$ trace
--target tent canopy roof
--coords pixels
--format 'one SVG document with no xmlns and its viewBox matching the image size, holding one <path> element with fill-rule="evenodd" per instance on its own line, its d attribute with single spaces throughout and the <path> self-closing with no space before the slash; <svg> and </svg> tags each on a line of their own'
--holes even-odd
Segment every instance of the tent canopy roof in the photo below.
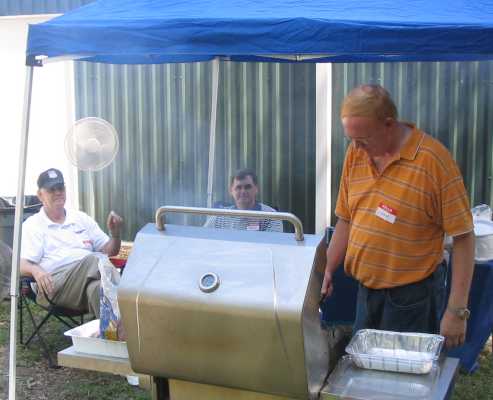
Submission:
<svg viewBox="0 0 493 400">
<path fill-rule="evenodd" d="M 444 2 L 425 0 L 268 0 L 99 0 L 44 23 L 30 26 L 27 50 L 28 60 L 38 56 L 73 58 L 97 62 L 137 64 L 176 62 L 203 61 L 218 57 L 239 61 L 275 60 L 318 62 L 478 60 L 493 59 L 493 2 L 489 0 L 448 0 Z"/>
</svg>

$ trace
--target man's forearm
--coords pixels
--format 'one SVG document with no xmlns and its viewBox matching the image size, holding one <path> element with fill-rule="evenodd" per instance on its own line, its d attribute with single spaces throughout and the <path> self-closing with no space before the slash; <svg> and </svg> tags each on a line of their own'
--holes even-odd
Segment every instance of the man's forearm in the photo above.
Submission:
<svg viewBox="0 0 493 400">
<path fill-rule="evenodd" d="M 21 276 L 26 276 L 34 278 L 35 281 L 38 282 L 40 278 L 41 278 L 46 275 L 51 275 L 45 271 L 40 265 L 32 262 L 26 259 L 21 258 L 20 263 L 20 272 Z"/>
<path fill-rule="evenodd" d="M 21 258 L 20 261 L 20 272 L 21 276 L 25 276 L 34 277 L 37 272 L 42 269 L 39 265 L 31 262 L 26 259 Z"/>
<path fill-rule="evenodd" d="M 344 220 L 339 219 L 336 225 L 334 233 L 330 241 L 327 251 L 326 271 L 333 273 L 342 262 L 345 256 L 348 244 L 350 226 L 348 222 Z"/>
<path fill-rule="evenodd" d="M 452 276 L 451 289 L 448 304 L 449 307 L 454 308 L 458 308 L 467 307 L 471 282 L 474 270 L 474 235 L 472 231 L 468 233 L 453 238 L 452 261 Z"/>
<path fill-rule="evenodd" d="M 111 256 L 115 256 L 119 253 L 121 245 L 121 239 L 118 237 L 111 237 L 109 241 L 103 246 L 102 252 L 106 254 L 111 257 Z"/>
<path fill-rule="evenodd" d="M 20 269 L 21 275 L 25 276 L 29 276 L 33 277 L 36 282 L 38 286 L 38 290 L 40 290 L 50 297 L 52 296 L 54 289 L 54 283 L 50 273 L 45 271 L 39 264 L 33 263 L 26 259 L 21 258 L 20 265 Z"/>
<path fill-rule="evenodd" d="M 333 274 L 344 259 L 349 239 L 349 222 L 339 219 L 336 225 L 335 230 L 328 247 L 326 255 L 326 265 L 321 290 L 321 302 L 328 296 L 331 296 L 333 289 L 333 281 L 332 276 Z"/>
</svg>

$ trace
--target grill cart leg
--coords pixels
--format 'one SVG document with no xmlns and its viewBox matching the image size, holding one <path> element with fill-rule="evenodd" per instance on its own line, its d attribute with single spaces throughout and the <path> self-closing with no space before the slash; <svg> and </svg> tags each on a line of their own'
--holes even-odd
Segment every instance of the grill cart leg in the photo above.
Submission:
<svg viewBox="0 0 493 400">
<path fill-rule="evenodd" d="M 169 384 L 167 379 L 166 378 L 156 377 L 152 377 L 151 392 L 151 396 L 152 400 L 170 400 L 169 388 Z"/>
</svg>

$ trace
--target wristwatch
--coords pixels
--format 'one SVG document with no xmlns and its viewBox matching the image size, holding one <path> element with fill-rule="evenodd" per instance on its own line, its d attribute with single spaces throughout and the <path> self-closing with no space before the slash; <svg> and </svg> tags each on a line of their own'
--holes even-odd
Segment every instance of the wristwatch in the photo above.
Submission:
<svg viewBox="0 0 493 400">
<path fill-rule="evenodd" d="M 469 309 L 465 307 L 455 308 L 447 307 L 447 310 L 462 320 L 466 320 L 468 319 L 470 315 L 470 311 Z"/>
</svg>

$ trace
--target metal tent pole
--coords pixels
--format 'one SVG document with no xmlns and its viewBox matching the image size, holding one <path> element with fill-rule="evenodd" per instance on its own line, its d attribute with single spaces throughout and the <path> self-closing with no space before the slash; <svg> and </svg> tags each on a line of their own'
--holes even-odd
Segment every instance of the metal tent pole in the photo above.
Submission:
<svg viewBox="0 0 493 400">
<path fill-rule="evenodd" d="M 219 59 L 215 58 L 212 62 L 212 100 L 211 98 L 212 105 L 211 109 L 210 132 L 209 151 L 208 172 L 207 195 L 207 207 L 210 208 L 212 207 L 212 194 L 214 174 L 215 150 L 216 125 L 217 117 L 218 85 L 219 87 Z"/>
<path fill-rule="evenodd" d="M 17 310 L 19 290 L 20 255 L 24 200 L 25 175 L 26 167 L 28 137 L 30 113 L 32 91 L 33 75 L 33 66 L 27 66 L 26 74 L 21 137 L 19 154 L 18 175 L 17 191 L 15 215 L 11 279 L 11 288 L 10 292 L 11 300 L 10 329 L 9 379 L 9 400 L 15 400 L 16 396 L 16 353 L 17 331 Z"/>
</svg>

